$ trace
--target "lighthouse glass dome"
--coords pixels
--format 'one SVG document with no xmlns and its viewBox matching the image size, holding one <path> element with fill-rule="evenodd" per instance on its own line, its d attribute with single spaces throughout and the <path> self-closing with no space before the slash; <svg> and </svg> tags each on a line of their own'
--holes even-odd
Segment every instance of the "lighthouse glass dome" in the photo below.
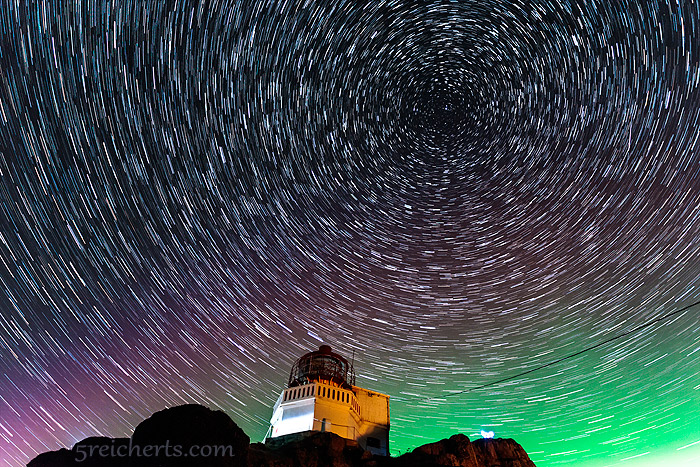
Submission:
<svg viewBox="0 0 700 467">
<path fill-rule="evenodd" d="M 301 386 L 316 381 L 331 381 L 343 387 L 348 388 L 352 387 L 355 383 L 355 377 L 353 368 L 346 359 L 332 351 L 329 345 L 321 345 L 319 350 L 307 353 L 298 359 L 294 364 L 291 369 L 288 383 L 288 387 Z"/>
</svg>

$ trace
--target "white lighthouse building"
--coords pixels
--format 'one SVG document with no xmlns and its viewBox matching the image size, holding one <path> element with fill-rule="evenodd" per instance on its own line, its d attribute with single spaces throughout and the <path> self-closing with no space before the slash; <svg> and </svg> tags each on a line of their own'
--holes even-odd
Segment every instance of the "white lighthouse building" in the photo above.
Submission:
<svg viewBox="0 0 700 467">
<path fill-rule="evenodd" d="M 287 387 L 281 394 L 274 406 L 266 443 L 270 442 L 283 441 L 285 436 L 296 434 L 294 438 L 315 432 L 332 432 L 343 438 L 356 441 L 361 447 L 375 454 L 389 455 L 389 396 L 384 394 L 355 386 L 354 369 L 345 358 L 333 352 L 329 346 L 323 344 L 318 350 L 305 354 L 294 363 L 291 370 Z"/>
</svg>

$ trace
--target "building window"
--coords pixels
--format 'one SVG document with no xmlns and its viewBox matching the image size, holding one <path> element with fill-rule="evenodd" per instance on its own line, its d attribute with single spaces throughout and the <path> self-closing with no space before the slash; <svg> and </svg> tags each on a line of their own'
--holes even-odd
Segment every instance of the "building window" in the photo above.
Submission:
<svg viewBox="0 0 700 467">
<path fill-rule="evenodd" d="M 367 447 L 376 448 L 378 449 L 381 448 L 381 444 L 379 439 L 374 437 L 367 437 Z"/>
<path fill-rule="evenodd" d="M 334 388 L 332 391 L 332 398 L 335 399 L 336 399 L 336 391 Z"/>
</svg>

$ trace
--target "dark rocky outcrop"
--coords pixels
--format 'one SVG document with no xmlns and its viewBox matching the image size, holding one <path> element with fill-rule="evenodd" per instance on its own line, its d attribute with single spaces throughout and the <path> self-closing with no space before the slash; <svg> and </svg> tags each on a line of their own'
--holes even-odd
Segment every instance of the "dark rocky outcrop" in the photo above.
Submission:
<svg viewBox="0 0 700 467">
<path fill-rule="evenodd" d="M 431 467 L 435 466 L 464 467 L 482 467 L 486 466 L 501 467 L 534 467 L 534 464 L 521 446 L 512 439 L 482 439 L 472 442 L 464 434 L 458 434 L 446 439 L 421 446 L 411 452 L 397 458 L 397 467 Z"/>
<path fill-rule="evenodd" d="M 342 438 L 332 433 L 324 432 L 318 432 L 297 441 L 293 441 L 274 449 L 264 444 L 258 443 L 251 445 L 248 452 L 249 466 L 272 467 L 317 467 L 326 466 L 339 467 L 369 466 L 376 465 L 372 463 L 374 456 L 360 447 L 356 442 Z"/>
<path fill-rule="evenodd" d="M 132 444 L 141 448 L 140 456 L 133 457 L 135 467 L 149 467 L 154 465 L 172 467 L 227 467 L 233 465 L 245 465 L 250 438 L 224 412 L 211 410 L 200 405 L 191 404 L 176 407 L 157 412 L 137 426 L 131 438 Z M 150 446 L 162 447 L 157 454 L 151 453 L 147 456 L 145 450 Z"/>
<path fill-rule="evenodd" d="M 427 444 L 397 458 L 375 456 L 363 450 L 356 442 L 344 439 L 332 433 L 315 433 L 276 447 L 258 443 L 250 445 L 249 438 L 225 413 L 197 405 L 185 405 L 157 412 L 137 426 L 131 438 L 89 438 L 78 443 L 70 450 L 64 449 L 39 455 L 27 467 L 271 467 L 535 467 L 520 445 L 511 439 L 481 439 L 472 442 L 462 433 L 434 443 Z M 217 447 L 224 447 L 223 451 L 214 452 Z"/>
<path fill-rule="evenodd" d="M 129 438 L 89 437 L 75 444 L 71 450 L 65 449 L 41 454 L 28 464 L 32 467 L 121 467 L 126 465 L 123 458 L 119 458 L 113 455 L 118 452 L 127 448 L 129 444 Z"/>
<path fill-rule="evenodd" d="M 222 411 L 213 411 L 200 405 L 191 404 L 171 408 L 155 413 L 137 426 L 131 438 L 89 438 L 78 443 L 70 450 L 64 449 L 39 455 L 29 463 L 28 467 L 218 467 L 244 466 L 247 464 L 247 455 L 250 438 Z"/>
<path fill-rule="evenodd" d="M 34 458 L 28 465 L 28 467 L 73 467 L 77 466 L 74 453 L 70 450 L 63 448 L 59 450 L 43 453 Z"/>
</svg>

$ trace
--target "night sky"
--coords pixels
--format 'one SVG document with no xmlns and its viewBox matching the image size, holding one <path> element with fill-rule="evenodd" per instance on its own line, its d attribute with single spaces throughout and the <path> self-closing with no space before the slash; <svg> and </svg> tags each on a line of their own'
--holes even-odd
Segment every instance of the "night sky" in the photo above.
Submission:
<svg viewBox="0 0 700 467">
<path fill-rule="evenodd" d="M 358 385 L 391 395 L 392 454 L 460 432 L 477 439 L 482 428 L 519 441 L 537 465 L 700 466 L 700 308 L 694 308 L 554 366 L 487 388 L 450 396 L 556 360 L 700 300 L 700 3 L 691 0 L 453 1 L 131 0 L 47 1 L 0 0 L 0 459 L 19 467 L 40 452 L 57 449 L 93 435 L 128 436 L 141 419 L 165 407 L 193 402 L 224 410 L 256 441 L 261 440 L 294 358 L 325 343 L 355 362 Z"/>
</svg>

